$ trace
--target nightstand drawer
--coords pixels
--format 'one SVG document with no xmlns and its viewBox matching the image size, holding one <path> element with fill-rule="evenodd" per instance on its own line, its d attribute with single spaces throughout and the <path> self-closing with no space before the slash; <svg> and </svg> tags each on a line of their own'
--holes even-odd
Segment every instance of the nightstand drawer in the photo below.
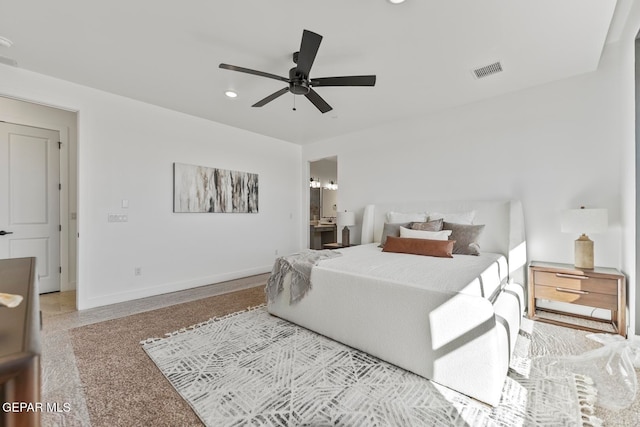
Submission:
<svg viewBox="0 0 640 427">
<path fill-rule="evenodd" d="M 616 295 L 604 294 L 582 289 L 577 289 L 561 286 L 546 286 L 535 284 L 535 298 L 538 298 L 587 306 L 601 308 L 614 311 L 618 309 L 618 300 Z"/>
<path fill-rule="evenodd" d="M 590 276 L 573 275 L 568 273 L 559 273 L 539 271 L 534 271 L 534 285 L 542 285 L 555 288 L 556 287 L 564 288 L 579 291 L 586 291 L 592 293 L 613 295 L 614 299 L 618 292 L 618 285 L 617 280 Z"/>
</svg>

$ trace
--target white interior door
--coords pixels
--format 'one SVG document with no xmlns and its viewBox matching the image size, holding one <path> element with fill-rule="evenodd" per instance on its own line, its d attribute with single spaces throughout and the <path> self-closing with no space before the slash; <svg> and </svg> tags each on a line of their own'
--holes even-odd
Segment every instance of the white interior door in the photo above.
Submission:
<svg viewBox="0 0 640 427">
<path fill-rule="evenodd" d="M 59 164 L 59 133 L 55 131 L 0 122 L 0 258 L 36 257 L 36 263 L 39 279 L 40 293 L 60 291 L 60 251 Z"/>
</svg>

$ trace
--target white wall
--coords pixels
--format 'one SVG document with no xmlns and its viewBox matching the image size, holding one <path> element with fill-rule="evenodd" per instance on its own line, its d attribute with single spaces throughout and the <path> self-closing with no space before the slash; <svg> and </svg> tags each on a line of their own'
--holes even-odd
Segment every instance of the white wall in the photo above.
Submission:
<svg viewBox="0 0 640 427">
<path fill-rule="evenodd" d="M 633 145 L 633 118 L 628 114 L 633 95 L 633 79 L 627 68 L 632 66 L 631 49 L 611 44 L 605 51 L 598 71 L 424 117 L 367 130 L 303 147 L 303 161 L 334 155 L 339 157 L 338 171 L 340 190 L 337 203 L 343 208 L 359 212 L 368 203 L 416 200 L 516 198 L 521 200 L 525 209 L 529 259 L 573 263 L 573 242 L 578 236 L 560 233 L 560 215 L 563 210 L 581 205 L 608 209 L 610 225 L 606 233 L 591 236 L 595 243 L 595 261 L 598 265 L 622 268 L 626 271 L 635 268 L 635 247 L 626 245 L 632 253 L 622 254 L 623 234 L 636 230 L 621 210 L 630 206 L 622 201 L 633 196 L 635 189 L 621 184 L 628 176 L 629 161 L 625 158 Z M 633 281 L 629 288 L 636 289 Z"/>
<path fill-rule="evenodd" d="M 77 85 L 11 67 L 0 66 L 0 95 L 24 99 L 78 111 L 78 307 L 83 309 L 270 271 L 277 249 L 281 254 L 299 249 L 302 204 L 300 194 L 300 174 L 301 148 L 292 144 Z M 173 214 L 172 209 L 172 162 L 187 163 L 259 173 L 259 214 Z M 128 214 L 128 223 L 107 223 L 108 213 Z M 122 199 L 129 200 L 129 209 L 121 208 Z M 142 269 L 142 276 L 134 276 L 135 266 Z"/>
</svg>

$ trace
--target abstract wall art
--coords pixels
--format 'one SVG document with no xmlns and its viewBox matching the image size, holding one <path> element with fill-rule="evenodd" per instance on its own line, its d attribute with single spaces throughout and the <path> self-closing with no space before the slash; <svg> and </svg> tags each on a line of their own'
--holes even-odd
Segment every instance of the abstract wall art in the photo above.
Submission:
<svg viewBox="0 0 640 427">
<path fill-rule="evenodd" d="M 179 213 L 205 212 L 218 213 L 258 213 L 258 174 L 178 163 L 174 163 L 174 212 Z"/>
</svg>

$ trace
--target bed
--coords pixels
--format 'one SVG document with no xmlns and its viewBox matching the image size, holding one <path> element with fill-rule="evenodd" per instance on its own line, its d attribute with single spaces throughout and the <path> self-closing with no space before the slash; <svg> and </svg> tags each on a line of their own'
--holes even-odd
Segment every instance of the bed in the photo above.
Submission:
<svg viewBox="0 0 640 427">
<path fill-rule="evenodd" d="M 525 301 L 523 288 L 526 259 L 526 244 L 521 204 L 516 201 L 448 201 L 369 205 L 362 212 L 361 245 L 340 250 L 341 256 L 321 261 L 311 269 L 312 289 L 298 302 L 291 304 L 287 276 L 284 280 L 282 291 L 266 305 L 270 313 L 367 353 L 493 406 L 498 405 L 518 332 Z M 474 212 L 473 223 L 486 225 L 478 240 L 480 255 L 455 255 L 451 258 L 445 258 L 385 252 L 378 246 L 389 211 L 443 213 Z"/>
</svg>

